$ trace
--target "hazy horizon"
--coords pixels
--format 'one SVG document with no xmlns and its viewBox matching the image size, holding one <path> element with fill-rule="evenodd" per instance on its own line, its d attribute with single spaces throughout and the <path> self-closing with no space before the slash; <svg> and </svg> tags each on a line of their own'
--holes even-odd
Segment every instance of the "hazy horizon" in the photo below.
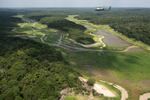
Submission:
<svg viewBox="0 0 150 100">
<path fill-rule="evenodd" d="M 0 8 L 54 8 L 52 7 L 57 8 L 63 8 L 74 7 L 72 8 L 81 7 L 91 7 L 104 6 L 121 7 L 136 7 L 149 8 L 150 6 L 150 1 L 146 0 L 137 0 L 139 1 L 135 0 L 31 0 L 33 1 L 29 0 L 0 0 Z"/>
</svg>

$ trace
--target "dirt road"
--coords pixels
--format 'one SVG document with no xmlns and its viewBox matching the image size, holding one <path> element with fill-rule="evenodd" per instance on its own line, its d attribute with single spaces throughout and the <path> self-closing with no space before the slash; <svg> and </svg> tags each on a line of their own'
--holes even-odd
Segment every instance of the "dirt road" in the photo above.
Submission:
<svg viewBox="0 0 150 100">
<path fill-rule="evenodd" d="M 139 100 L 146 100 L 150 99 L 150 93 L 146 93 L 142 95 L 140 95 Z"/>
</svg>

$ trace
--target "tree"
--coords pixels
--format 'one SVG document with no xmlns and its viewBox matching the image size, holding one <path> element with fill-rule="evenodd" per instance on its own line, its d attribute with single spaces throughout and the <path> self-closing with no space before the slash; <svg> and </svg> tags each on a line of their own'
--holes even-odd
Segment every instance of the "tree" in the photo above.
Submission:
<svg viewBox="0 0 150 100">
<path fill-rule="evenodd" d="M 87 85 L 93 86 L 95 83 L 95 79 L 91 78 L 89 78 L 87 82 L 89 84 Z"/>
</svg>

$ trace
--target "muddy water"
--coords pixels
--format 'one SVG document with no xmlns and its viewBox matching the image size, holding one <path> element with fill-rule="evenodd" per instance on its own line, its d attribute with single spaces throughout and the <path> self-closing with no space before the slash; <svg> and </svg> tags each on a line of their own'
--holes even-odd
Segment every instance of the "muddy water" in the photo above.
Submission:
<svg viewBox="0 0 150 100">
<path fill-rule="evenodd" d="M 93 34 L 96 34 L 104 36 L 104 40 L 103 38 L 104 43 L 108 46 L 115 47 L 124 48 L 132 45 L 128 42 L 124 40 L 123 40 L 117 36 L 114 35 L 108 32 L 103 30 L 100 30 L 95 33 Z"/>
</svg>

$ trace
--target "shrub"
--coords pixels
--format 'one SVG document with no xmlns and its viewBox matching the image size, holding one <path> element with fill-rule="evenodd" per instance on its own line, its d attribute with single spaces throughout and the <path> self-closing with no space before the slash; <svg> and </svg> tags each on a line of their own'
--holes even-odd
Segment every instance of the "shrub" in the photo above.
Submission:
<svg viewBox="0 0 150 100">
<path fill-rule="evenodd" d="M 87 83 L 89 84 L 87 85 L 93 86 L 95 82 L 95 79 L 91 78 L 89 78 Z"/>
</svg>

